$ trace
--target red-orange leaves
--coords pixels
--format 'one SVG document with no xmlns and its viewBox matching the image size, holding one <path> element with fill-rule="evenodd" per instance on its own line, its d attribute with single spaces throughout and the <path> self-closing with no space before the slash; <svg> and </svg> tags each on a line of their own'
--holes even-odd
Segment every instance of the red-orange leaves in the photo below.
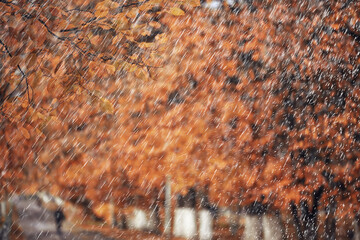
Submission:
<svg viewBox="0 0 360 240">
<path fill-rule="evenodd" d="M 23 127 L 18 128 L 20 129 L 21 133 L 26 139 L 30 139 L 30 135 L 27 129 Z"/>
</svg>

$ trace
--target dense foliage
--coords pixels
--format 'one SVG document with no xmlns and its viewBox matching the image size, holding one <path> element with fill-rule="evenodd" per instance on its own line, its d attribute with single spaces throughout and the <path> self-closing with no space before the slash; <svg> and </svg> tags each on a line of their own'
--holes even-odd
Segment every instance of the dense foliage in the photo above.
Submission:
<svg viewBox="0 0 360 240">
<path fill-rule="evenodd" d="M 0 3 L 5 13 L 1 20 L 7 28 L 1 33 L 3 66 L 0 96 L 3 116 L 1 125 L 4 162 L 2 169 L 18 164 L 23 170 L 24 153 L 34 152 L 28 160 L 49 177 L 43 182 L 36 178 L 36 188 L 46 186 L 48 190 L 85 203 L 94 208 L 103 206 L 103 202 L 113 198 L 118 205 L 131 204 L 144 197 L 143 202 L 164 186 L 165 175 L 172 175 L 175 192 L 185 193 L 189 187 L 209 188 L 211 200 L 222 204 L 248 206 L 257 200 L 275 209 L 287 209 L 290 204 L 295 214 L 297 205 L 307 206 L 309 202 L 315 211 L 320 201 L 322 208 L 336 200 L 339 215 L 352 215 L 359 211 L 360 137 L 360 82 L 359 78 L 360 4 L 354 1 L 279 2 L 255 0 L 253 4 L 240 4 L 213 12 L 202 9 L 190 9 L 198 3 L 192 1 L 179 7 L 164 6 L 154 9 L 149 0 L 144 4 L 130 2 L 128 7 L 111 1 L 73 4 L 65 7 L 49 1 L 50 6 L 32 5 L 34 9 L 6 2 Z M 45 147 L 39 151 L 35 147 L 43 133 L 45 133 Z M 10 181 L 17 179 L 7 171 Z M 44 29 L 35 35 L 34 30 Z"/>
<path fill-rule="evenodd" d="M 48 184 L 48 180 L 42 178 L 42 174 L 53 172 L 56 164 L 60 163 L 66 166 L 70 164 L 63 155 L 71 155 L 70 159 L 77 159 L 77 152 L 63 150 L 70 146 L 80 146 L 72 139 L 63 139 L 67 132 L 85 127 L 86 122 L 109 116 L 115 112 L 113 104 L 115 97 L 107 94 L 111 83 L 121 82 L 122 77 L 126 72 L 135 79 L 146 81 L 150 79 L 149 69 L 158 67 L 159 61 L 157 54 L 161 54 L 159 47 L 164 41 L 163 27 L 158 22 L 161 15 L 167 13 L 177 16 L 183 15 L 180 5 L 196 6 L 200 3 L 194 0 L 169 2 L 156 0 L 116 2 L 108 0 L 104 1 L 71 1 L 67 2 L 51 1 L 0 1 L 0 60 L 0 113 L 1 147 L 0 153 L 2 157 L 0 164 L 2 192 L 8 192 L 25 190 L 31 191 Z M 44 156 L 40 151 L 46 145 L 52 154 Z M 26 178 L 25 186 L 20 182 Z M 86 154 L 82 148 L 81 154 Z M 34 186 L 28 184 L 29 180 Z"/>
</svg>

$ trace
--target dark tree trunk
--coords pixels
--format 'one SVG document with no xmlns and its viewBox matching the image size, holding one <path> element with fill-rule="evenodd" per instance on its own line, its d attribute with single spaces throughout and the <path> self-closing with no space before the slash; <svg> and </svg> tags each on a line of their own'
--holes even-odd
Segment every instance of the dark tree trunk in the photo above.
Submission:
<svg viewBox="0 0 360 240">
<path fill-rule="evenodd" d="M 325 211 L 326 211 L 325 230 L 325 235 L 324 233 L 325 239 L 326 240 L 335 240 L 336 238 L 336 218 L 335 220 L 336 203 L 334 197 L 332 197 L 331 199 L 330 197 L 330 202 L 328 206 L 326 207 Z"/>
<path fill-rule="evenodd" d="M 293 202 L 290 203 L 291 214 L 292 214 L 295 227 L 298 239 L 299 240 L 304 240 L 303 232 L 300 220 L 298 216 L 298 210 L 296 204 Z"/>
<path fill-rule="evenodd" d="M 159 202 L 159 192 L 157 188 L 155 188 L 153 193 L 152 200 L 151 208 L 152 210 L 152 218 L 154 222 L 154 226 L 153 233 L 158 234 L 160 234 L 160 216 L 159 209 L 160 211 Z"/>
<path fill-rule="evenodd" d="M 360 213 L 356 214 L 356 215 L 353 221 L 354 227 L 354 240 L 360 240 L 360 232 L 359 225 L 360 219 L 360 215 L 359 215 Z"/>
<path fill-rule="evenodd" d="M 312 216 L 312 214 L 309 208 L 307 201 L 303 201 L 300 203 L 301 211 L 301 219 L 303 226 L 303 233 L 304 239 L 315 240 L 316 238 L 315 233 L 314 235 L 315 227 L 315 222 Z"/>
<path fill-rule="evenodd" d="M 191 188 L 190 188 L 188 192 L 185 196 L 184 198 L 185 206 L 185 207 L 194 208 L 196 207 L 196 191 L 194 187 L 193 187 Z"/>
<path fill-rule="evenodd" d="M 298 213 L 298 209 L 294 202 L 291 202 L 290 206 L 297 234 L 299 240 L 317 240 L 318 218 L 318 210 L 319 202 L 324 190 L 323 186 L 313 192 L 313 205 L 311 211 L 308 205 L 307 201 L 300 201 L 301 213 L 301 218 L 299 218 Z"/>
<path fill-rule="evenodd" d="M 231 208 L 231 212 L 230 227 L 230 231 L 232 236 L 237 236 L 239 228 L 239 214 L 238 207 L 236 206 L 232 206 Z"/>
<path fill-rule="evenodd" d="M 124 230 L 128 229 L 128 225 L 126 216 L 125 214 L 121 214 L 120 221 L 120 226 L 119 224 L 120 229 Z"/>
<path fill-rule="evenodd" d="M 185 207 L 185 203 L 184 198 L 182 195 L 178 194 L 177 196 L 176 207 L 180 208 Z"/>
</svg>

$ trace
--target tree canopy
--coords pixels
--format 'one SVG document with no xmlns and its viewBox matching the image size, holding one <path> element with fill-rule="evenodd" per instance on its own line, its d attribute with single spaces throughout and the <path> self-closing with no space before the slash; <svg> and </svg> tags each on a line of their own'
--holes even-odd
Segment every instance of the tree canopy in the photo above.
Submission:
<svg viewBox="0 0 360 240">
<path fill-rule="evenodd" d="M 185 4 L 194 7 L 200 4 L 197 0 L 171 2 L 155 0 L 118 2 L 114 1 L 71 1 L 67 3 L 51 1 L 0 1 L 1 14 L 0 19 L 0 60 L 0 105 L 1 153 L 4 159 L 0 164 L 2 185 L 8 192 L 19 188 L 20 184 L 11 184 L 22 176 L 30 176 L 35 173 L 27 171 L 32 164 L 49 172 L 54 161 L 63 161 L 55 153 L 62 150 L 54 141 L 73 128 L 81 128 L 90 119 L 103 114 L 111 115 L 115 113 L 114 102 L 116 91 L 109 83 L 120 82 L 124 74 L 130 74 L 134 79 L 151 80 L 150 70 L 161 65 L 161 49 L 157 49 L 164 43 L 164 27 L 158 22 L 163 13 L 178 16 L 185 14 L 179 7 Z M 50 146 L 52 153 L 46 160 L 39 157 L 44 144 Z M 107 90 L 111 86 L 112 96 Z"/>
<path fill-rule="evenodd" d="M 128 1 L 124 5 L 111 1 L 75 1 L 65 6 L 58 2 L 36 3 L 0 1 L 4 14 L 1 19 L 6 27 L 0 35 L 3 64 L 0 96 L 2 119 L 2 153 L 6 160 L 1 167 L 6 170 L 15 165 L 23 169 L 24 164 L 34 164 L 49 176 L 40 184 L 68 198 L 87 199 L 93 206 L 114 197 L 119 205 L 132 201 L 135 195 L 150 196 L 153 189 L 161 189 L 167 174 L 172 175 L 174 191 L 183 193 L 192 186 L 209 187 L 211 200 L 223 204 L 241 204 L 245 206 L 260 200 L 276 209 L 286 209 L 291 202 L 312 201 L 313 194 L 324 188 L 321 201 L 326 204 L 332 197 L 340 201 L 338 212 L 346 215 L 359 210 L 359 160 L 360 128 L 359 41 L 359 2 L 321 1 L 317 4 L 292 1 L 281 2 L 257 1 L 250 5 L 240 4 L 214 12 L 195 7 L 200 3 L 193 1 L 178 1 L 170 4 L 165 1 Z M 5 171 L 11 182 L 15 179 L 12 172 Z"/>
</svg>

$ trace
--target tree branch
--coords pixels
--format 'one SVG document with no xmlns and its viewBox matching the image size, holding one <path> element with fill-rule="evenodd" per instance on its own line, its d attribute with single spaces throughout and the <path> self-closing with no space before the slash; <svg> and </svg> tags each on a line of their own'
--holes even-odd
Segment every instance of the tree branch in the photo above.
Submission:
<svg viewBox="0 0 360 240">
<path fill-rule="evenodd" d="M 12 55 L 6 44 L 0 39 L 0 44 L 4 46 L 5 49 L 9 56 L 12 57 Z"/>
<path fill-rule="evenodd" d="M 26 91 L 28 95 L 28 99 L 29 105 L 32 101 L 32 98 L 30 98 L 29 88 L 28 79 L 26 75 L 22 69 L 21 68 L 19 64 L 18 63 L 17 68 L 20 72 L 22 75 L 22 77 L 20 81 L 15 88 L 11 93 L 5 96 L 1 99 L 1 104 L 10 98 L 15 95 L 16 91 L 17 92 L 21 85 L 24 79 L 25 79 L 26 83 L 26 88 L 25 93 Z M 10 51 L 7 45 L 0 39 L 0 44 L 3 45 L 6 51 L 11 58 L 13 56 Z M 22 94 L 19 95 L 23 95 L 23 92 Z"/>
</svg>

